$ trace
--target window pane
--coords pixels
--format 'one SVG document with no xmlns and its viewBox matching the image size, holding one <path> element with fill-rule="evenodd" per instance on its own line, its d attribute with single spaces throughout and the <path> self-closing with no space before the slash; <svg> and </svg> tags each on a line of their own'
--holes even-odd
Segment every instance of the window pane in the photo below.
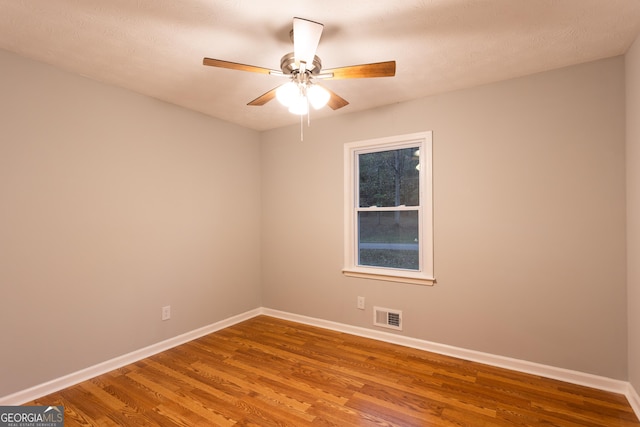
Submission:
<svg viewBox="0 0 640 427">
<path fill-rule="evenodd" d="M 408 148 L 368 153 L 358 155 L 359 177 L 359 207 L 375 206 L 382 207 L 393 207 L 401 205 L 412 206 L 419 206 L 419 171 L 417 167 L 419 163 L 418 147 Z"/>
<path fill-rule="evenodd" d="M 358 212 L 358 265 L 415 270 L 419 270 L 418 229 L 418 211 L 388 211 L 378 212 Z"/>
</svg>

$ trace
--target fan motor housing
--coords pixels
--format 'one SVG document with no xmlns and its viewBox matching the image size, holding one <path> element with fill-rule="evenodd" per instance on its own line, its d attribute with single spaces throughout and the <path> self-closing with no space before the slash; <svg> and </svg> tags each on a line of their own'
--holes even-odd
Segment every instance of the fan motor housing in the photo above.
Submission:
<svg viewBox="0 0 640 427">
<path fill-rule="evenodd" d="M 294 52 L 290 52 L 282 57 L 280 66 L 283 73 L 286 74 L 292 74 L 300 69 L 296 63 Z M 321 68 L 321 61 L 318 56 L 314 56 L 314 59 L 311 67 L 307 66 L 306 71 L 314 75 L 320 74 Z"/>
</svg>

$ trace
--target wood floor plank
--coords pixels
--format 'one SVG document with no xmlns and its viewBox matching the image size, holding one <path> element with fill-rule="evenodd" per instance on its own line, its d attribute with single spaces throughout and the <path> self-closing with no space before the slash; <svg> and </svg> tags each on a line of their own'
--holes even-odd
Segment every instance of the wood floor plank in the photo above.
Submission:
<svg viewBox="0 0 640 427">
<path fill-rule="evenodd" d="M 259 316 L 36 400 L 27 404 L 65 406 L 65 427 L 86 426 L 321 426 L 325 427 L 376 426 L 497 427 L 512 426 L 607 427 L 611 426 L 640 427 L 640 423 L 624 396 L 554 380 L 476 363 L 265 316 Z"/>
</svg>

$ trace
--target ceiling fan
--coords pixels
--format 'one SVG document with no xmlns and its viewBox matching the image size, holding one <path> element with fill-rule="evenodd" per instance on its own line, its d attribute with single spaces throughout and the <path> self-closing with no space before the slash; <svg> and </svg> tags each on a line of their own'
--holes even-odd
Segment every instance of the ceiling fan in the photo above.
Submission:
<svg viewBox="0 0 640 427">
<path fill-rule="evenodd" d="M 315 55 L 324 26 L 319 23 L 300 18 L 294 18 L 291 34 L 294 45 L 294 51 L 283 56 L 280 65 L 281 71 L 266 68 L 209 58 L 203 58 L 203 65 L 272 75 L 289 78 L 289 81 L 263 94 L 251 101 L 246 105 L 255 106 L 261 106 L 276 98 L 287 107 L 294 114 L 303 115 L 308 114 L 310 105 L 317 109 L 327 105 L 334 110 L 341 108 L 348 105 L 347 101 L 325 87 L 316 83 L 313 79 L 322 80 L 328 80 L 381 77 L 390 77 L 395 75 L 396 61 L 390 61 L 349 66 L 323 70 L 320 58 Z"/>
</svg>

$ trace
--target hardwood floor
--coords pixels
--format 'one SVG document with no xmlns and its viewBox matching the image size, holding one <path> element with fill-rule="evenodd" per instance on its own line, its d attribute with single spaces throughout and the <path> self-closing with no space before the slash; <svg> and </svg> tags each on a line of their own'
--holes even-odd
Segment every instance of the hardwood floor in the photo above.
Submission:
<svg viewBox="0 0 640 427">
<path fill-rule="evenodd" d="M 37 400 L 29 404 L 65 406 L 65 427 L 93 425 L 228 426 L 571 426 L 640 426 L 637 419 L 624 396 L 403 347 L 263 316 L 260 316 Z"/>
</svg>

